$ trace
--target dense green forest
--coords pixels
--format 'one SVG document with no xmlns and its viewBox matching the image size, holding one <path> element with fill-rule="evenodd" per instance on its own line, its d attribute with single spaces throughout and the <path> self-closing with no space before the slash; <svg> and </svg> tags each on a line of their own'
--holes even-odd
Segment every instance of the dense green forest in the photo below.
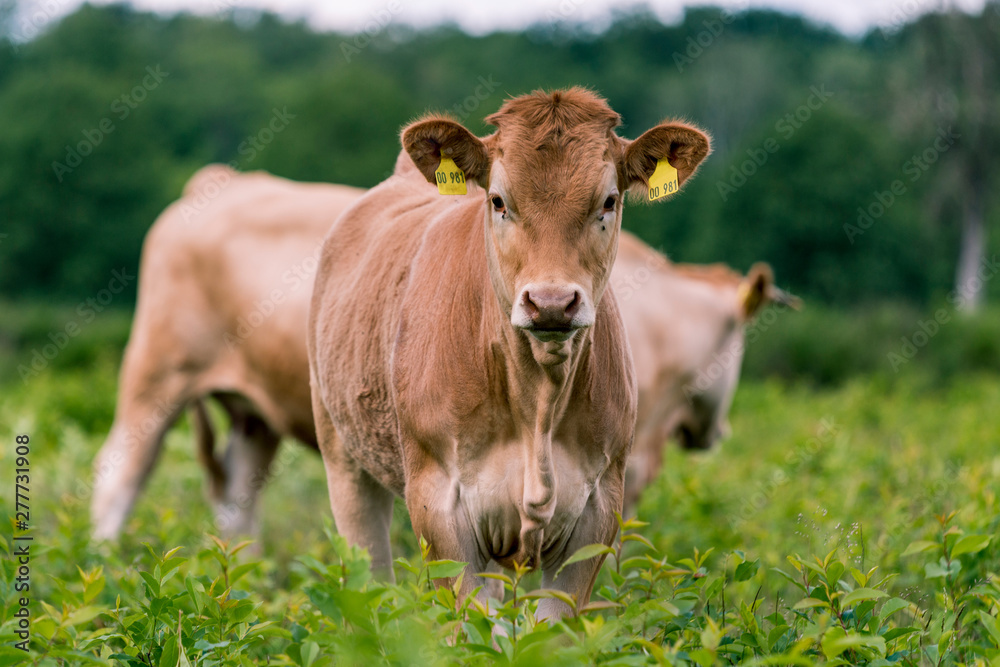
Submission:
<svg viewBox="0 0 1000 667">
<path fill-rule="evenodd" d="M 83 7 L 59 21 L 22 18 L 8 0 L 0 63 L 0 295 L 15 302 L 42 298 L 73 305 L 106 289 L 119 271 L 125 285 L 113 306 L 132 305 L 140 245 L 150 224 L 196 169 L 211 161 L 231 162 L 242 170 L 264 169 L 286 177 L 370 186 L 385 178 L 394 163 L 400 125 L 429 109 L 448 110 L 479 134 L 491 131 L 481 120 L 509 96 L 535 89 L 580 84 L 599 90 L 623 116 L 622 135 L 634 137 L 666 116 L 687 118 L 712 132 L 714 151 L 697 180 L 665 206 L 630 205 L 624 224 L 679 261 L 725 261 L 742 270 L 759 259 L 773 264 L 780 283 L 813 302 L 844 306 L 893 300 L 920 307 L 948 300 L 954 305 L 978 299 L 967 278 L 981 268 L 984 301 L 1000 294 L 993 255 L 1000 248 L 997 156 L 1000 143 L 1000 4 L 989 3 L 980 14 L 929 14 L 852 39 L 794 16 L 756 9 L 733 15 L 717 9 L 690 9 L 678 25 L 664 25 L 642 10 L 618 15 L 600 32 L 557 17 L 522 32 L 469 36 L 453 26 L 420 31 L 383 20 L 357 36 L 318 32 L 267 13 L 227 10 L 214 17 L 141 13 L 125 5 Z"/>
</svg>

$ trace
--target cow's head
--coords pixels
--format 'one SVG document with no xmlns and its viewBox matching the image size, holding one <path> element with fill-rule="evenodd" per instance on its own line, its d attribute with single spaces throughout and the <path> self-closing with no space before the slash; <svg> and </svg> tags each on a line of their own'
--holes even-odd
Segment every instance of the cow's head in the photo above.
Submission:
<svg viewBox="0 0 1000 667">
<path fill-rule="evenodd" d="M 513 326 L 527 334 L 537 358 L 546 357 L 554 364 L 566 357 L 558 352 L 579 330 L 593 325 L 598 304 L 606 288 L 616 252 L 624 195 L 631 190 L 645 197 L 649 181 L 659 160 L 666 159 L 678 172 L 678 185 L 686 182 L 709 152 L 709 141 L 704 133 L 684 123 L 665 122 L 632 141 L 617 136 L 614 131 L 621 119 L 602 98 L 583 88 L 547 93 L 539 91 L 506 101 L 500 110 L 486 119 L 498 129 L 493 135 L 479 139 L 454 120 L 431 116 L 407 126 L 402 135 L 403 145 L 421 172 L 431 183 L 443 156 L 452 158 L 468 179 L 482 187 L 488 267 L 493 286 L 501 307 Z"/>
<path fill-rule="evenodd" d="M 799 300 L 774 286 L 773 272 L 768 264 L 756 263 L 744 278 L 733 272 L 731 281 L 723 280 L 719 288 L 720 298 L 727 302 L 719 309 L 704 309 L 686 330 L 692 335 L 710 343 L 707 347 L 701 346 L 702 354 L 690 356 L 681 398 L 674 416 L 673 435 L 683 449 L 709 449 L 729 434 L 728 414 L 738 384 L 745 347 L 745 330 L 771 302 L 798 308 Z"/>
</svg>

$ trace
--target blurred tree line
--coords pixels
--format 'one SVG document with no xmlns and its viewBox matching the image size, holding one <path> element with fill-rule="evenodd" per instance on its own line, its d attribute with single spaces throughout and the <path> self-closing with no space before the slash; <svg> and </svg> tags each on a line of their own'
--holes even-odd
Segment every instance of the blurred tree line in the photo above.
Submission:
<svg viewBox="0 0 1000 667">
<path fill-rule="evenodd" d="M 222 9 L 217 16 L 157 16 L 122 5 L 84 7 L 59 21 L 18 11 L 14 1 L 0 4 L 0 272 L 0 294 L 17 301 L 38 298 L 74 303 L 107 288 L 117 272 L 135 275 L 144 232 L 196 169 L 210 161 L 230 162 L 242 170 L 264 169 L 289 178 L 372 186 L 390 174 L 398 149 L 398 128 L 427 109 L 448 110 L 478 134 L 492 131 L 481 121 L 509 96 L 540 88 L 585 84 L 601 92 L 623 116 L 622 135 L 633 137 L 667 116 L 689 119 L 712 132 L 715 152 L 689 187 L 665 206 L 629 205 L 624 224 L 678 261 L 724 261 L 743 271 L 759 259 L 774 265 L 779 283 L 810 299 L 843 306 L 891 300 L 919 305 L 945 300 L 970 307 L 1000 290 L 991 259 L 1000 247 L 1000 172 L 1000 4 L 989 2 L 980 14 L 930 14 L 874 30 L 858 40 L 787 14 L 754 10 L 732 15 L 717 9 L 689 9 L 678 25 L 664 25 L 642 10 L 617 15 L 600 32 L 557 17 L 522 32 L 469 36 L 452 25 L 419 32 L 375 14 L 363 34 L 321 33 L 266 13 Z M 135 283 L 126 279 L 123 306 L 134 298 Z"/>
</svg>

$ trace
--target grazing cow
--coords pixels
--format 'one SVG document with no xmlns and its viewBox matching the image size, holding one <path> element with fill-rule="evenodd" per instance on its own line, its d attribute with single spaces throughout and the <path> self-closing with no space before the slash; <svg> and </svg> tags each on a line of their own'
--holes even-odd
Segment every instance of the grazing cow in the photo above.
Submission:
<svg viewBox="0 0 1000 667">
<path fill-rule="evenodd" d="M 642 490 L 656 478 L 662 464 L 662 451 L 668 439 L 676 439 L 684 449 L 708 449 L 728 433 L 727 415 L 738 383 L 744 348 L 744 327 L 767 303 L 776 302 L 797 308 L 798 300 L 774 286 L 772 270 L 767 264 L 756 263 L 745 277 L 721 264 L 707 266 L 671 263 L 663 256 L 633 236 L 623 232 L 612 278 L 634 358 L 639 392 L 637 426 L 626 478 L 625 507 L 633 508 Z"/>
<path fill-rule="evenodd" d="M 482 140 L 451 119 L 431 115 L 404 128 L 396 173 L 364 196 L 332 225 L 324 243 L 309 316 L 308 346 L 314 414 L 337 529 L 352 543 L 368 548 L 376 570 L 392 577 L 389 531 L 394 493 L 404 497 L 415 532 L 429 541 L 432 557 L 467 561 L 460 596 L 486 583 L 479 575 L 492 563 L 543 568 L 543 584 L 587 601 L 603 557 L 568 565 L 556 580 L 556 571 L 580 546 L 612 542 L 618 528 L 614 513 L 622 509 L 625 467 L 634 431 L 637 397 L 630 351 L 609 278 L 616 253 L 625 191 L 652 192 L 651 177 L 672 166 L 677 172 L 668 192 L 687 181 L 710 150 L 707 136 L 687 124 L 663 123 L 631 142 L 614 134 L 620 117 L 596 94 L 578 88 L 550 93 L 538 92 L 508 100 L 486 120 L 498 130 Z M 429 183 L 436 183 L 436 171 L 478 183 L 467 195 L 443 196 L 406 174 L 415 167 Z M 566 604 L 547 598 L 539 606 L 540 618 L 565 613 Z"/>
<path fill-rule="evenodd" d="M 155 462 L 167 430 L 187 405 L 194 405 L 202 461 L 210 472 L 210 490 L 220 527 L 228 533 L 252 532 L 256 498 L 281 436 L 291 436 L 315 447 L 316 443 L 309 391 L 304 329 L 321 240 L 329 225 L 364 192 L 347 186 L 295 183 L 263 173 L 239 174 L 224 166 L 212 165 L 198 172 L 185 187 L 184 195 L 160 216 L 147 235 L 141 261 L 137 309 L 121 372 L 115 419 L 107 440 L 96 459 L 92 515 L 94 536 L 99 539 L 116 538 Z M 222 461 L 215 457 L 202 397 L 215 396 L 229 415 L 232 425 L 227 453 Z"/>
</svg>

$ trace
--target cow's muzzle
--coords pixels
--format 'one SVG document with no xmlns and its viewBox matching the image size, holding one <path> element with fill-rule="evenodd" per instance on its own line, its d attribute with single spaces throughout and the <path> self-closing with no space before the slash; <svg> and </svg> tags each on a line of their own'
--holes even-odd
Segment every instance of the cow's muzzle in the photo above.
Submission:
<svg viewBox="0 0 1000 667">
<path fill-rule="evenodd" d="M 529 284 L 522 289 L 513 307 L 511 321 L 514 326 L 524 330 L 540 341 L 547 342 L 555 341 L 560 342 L 567 340 L 579 329 L 593 325 L 593 310 L 582 289 L 577 285 Z"/>
<path fill-rule="evenodd" d="M 724 424 L 720 427 L 706 426 L 702 428 L 693 428 L 688 424 L 682 424 L 676 429 L 675 436 L 682 449 L 687 450 L 708 450 L 713 448 L 728 436 L 728 424 Z"/>
</svg>

